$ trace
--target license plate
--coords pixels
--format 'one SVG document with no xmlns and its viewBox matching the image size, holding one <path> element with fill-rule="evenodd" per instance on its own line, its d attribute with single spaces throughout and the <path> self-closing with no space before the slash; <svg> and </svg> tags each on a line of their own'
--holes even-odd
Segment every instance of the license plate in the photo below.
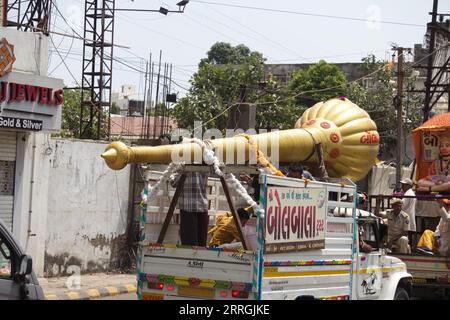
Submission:
<svg viewBox="0 0 450 320">
<path fill-rule="evenodd" d="M 215 294 L 215 289 L 204 288 L 190 287 L 184 287 L 182 286 L 178 288 L 178 294 L 182 296 L 197 297 L 210 299 L 214 298 Z"/>
<path fill-rule="evenodd" d="M 162 294 L 142 294 L 142 300 L 162 300 L 164 299 L 164 295 Z"/>
</svg>

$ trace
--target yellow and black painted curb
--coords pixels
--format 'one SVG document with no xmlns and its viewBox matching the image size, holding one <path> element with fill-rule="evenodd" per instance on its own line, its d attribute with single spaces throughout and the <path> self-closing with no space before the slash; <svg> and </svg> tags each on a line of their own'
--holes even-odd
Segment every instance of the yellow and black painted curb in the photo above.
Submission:
<svg viewBox="0 0 450 320">
<path fill-rule="evenodd" d="M 88 300 L 97 299 L 105 297 L 136 292 L 136 284 L 129 284 L 115 287 L 111 286 L 94 288 L 93 289 L 70 291 L 59 294 L 45 294 L 46 300 Z"/>
</svg>

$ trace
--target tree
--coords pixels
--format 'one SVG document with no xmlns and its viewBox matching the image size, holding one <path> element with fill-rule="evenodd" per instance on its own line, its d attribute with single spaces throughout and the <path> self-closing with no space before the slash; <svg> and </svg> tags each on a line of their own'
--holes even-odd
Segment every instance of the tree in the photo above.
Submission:
<svg viewBox="0 0 450 320">
<path fill-rule="evenodd" d="M 193 129 L 194 121 L 208 122 L 205 128 L 216 128 L 220 130 L 226 129 L 228 116 L 227 109 L 233 104 L 240 102 L 241 85 L 245 85 L 246 90 L 245 103 L 257 103 L 257 128 L 283 128 L 287 126 L 291 127 L 296 122 L 288 116 L 284 117 L 282 113 L 278 114 L 279 110 L 286 108 L 286 115 L 294 113 L 291 109 L 296 109 L 291 106 L 287 107 L 287 99 L 280 99 L 278 89 L 274 81 L 264 82 L 264 59 L 261 53 L 251 50 L 243 44 L 234 47 L 227 43 L 217 42 L 207 53 L 207 57 L 200 61 L 198 72 L 190 79 L 191 87 L 186 96 L 180 100 L 170 112 L 177 120 L 179 128 Z"/>
<path fill-rule="evenodd" d="M 289 87 L 293 94 L 297 94 L 299 95 L 295 100 L 297 104 L 304 106 L 311 106 L 317 102 L 324 101 L 341 96 L 344 94 L 347 81 L 344 74 L 336 65 L 330 64 L 323 60 L 321 60 L 317 63 L 312 65 L 306 70 L 300 70 L 293 73 L 292 79 L 289 84 Z"/>
<path fill-rule="evenodd" d="M 397 86 L 395 76 L 396 71 L 393 63 L 388 63 L 382 60 L 377 60 L 375 56 L 372 54 L 362 59 L 362 68 L 369 76 L 364 84 L 361 82 L 354 82 L 348 85 L 346 89 L 346 97 L 368 112 L 372 120 L 376 122 L 378 131 L 380 135 L 380 153 L 383 159 L 392 157 L 397 144 L 397 112 L 394 106 L 393 100 L 396 95 L 396 90 Z M 404 101 L 405 115 L 405 130 L 407 133 L 420 124 L 421 118 L 421 97 L 416 94 L 408 93 L 407 97 Z M 405 87 L 409 88 L 414 85 L 417 79 L 413 72 L 412 68 L 406 65 L 405 72 Z"/>
<path fill-rule="evenodd" d="M 168 113 L 170 109 L 166 108 L 166 104 L 163 102 L 161 102 L 153 108 L 148 108 L 146 112 L 147 116 L 163 116 L 163 110 L 166 109 L 165 112 L 165 116 L 168 116 Z"/>
<path fill-rule="evenodd" d="M 79 137 L 80 121 L 80 109 L 81 93 L 81 89 L 69 89 L 65 88 L 63 94 L 62 116 L 61 119 L 61 131 L 60 135 L 63 137 L 67 137 L 72 138 Z M 102 110 L 102 126 L 100 134 L 101 139 L 106 138 L 108 131 L 108 113 L 106 110 Z M 95 117 L 93 126 L 95 127 L 97 122 L 97 117 Z M 89 132 L 84 133 L 89 135 Z M 89 128 L 86 129 L 89 131 Z"/>
<path fill-rule="evenodd" d="M 63 94 L 63 101 L 61 123 L 61 137 L 74 137 L 78 136 L 79 132 L 80 120 L 80 113 L 81 89 L 66 89 L 65 87 Z"/>
<path fill-rule="evenodd" d="M 115 101 L 114 103 L 113 101 L 111 108 L 111 114 L 115 114 L 119 115 L 120 113 L 120 108 Z"/>
</svg>

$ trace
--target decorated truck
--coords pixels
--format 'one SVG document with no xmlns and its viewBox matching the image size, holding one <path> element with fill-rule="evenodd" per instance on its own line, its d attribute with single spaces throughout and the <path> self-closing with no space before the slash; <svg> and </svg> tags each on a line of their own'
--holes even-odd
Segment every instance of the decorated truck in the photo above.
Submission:
<svg viewBox="0 0 450 320">
<path fill-rule="evenodd" d="M 139 250 L 137 261 L 138 281 L 138 298 L 145 300 L 178 299 L 342 299 L 409 299 L 411 276 L 399 259 L 387 256 L 379 245 L 377 220 L 369 214 L 356 210 L 356 188 L 354 183 L 367 175 L 375 161 L 378 152 L 379 138 L 375 124 L 366 112 L 345 98 L 319 103 L 307 110 L 297 122 L 294 129 L 252 135 L 240 134 L 227 138 L 210 140 L 184 139 L 183 143 L 150 147 L 129 147 L 120 142 L 112 142 L 102 155 L 110 169 L 120 170 L 129 163 L 145 163 L 150 166 L 147 173 L 150 177 L 143 193 Z M 194 172 L 209 173 L 208 191 L 210 226 L 215 226 L 217 217 L 226 211 L 230 211 L 239 234 L 238 242 L 217 247 L 191 247 L 180 244 L 178 234 L 180 218 L 176 207 L 179 196 L 184 189 L 185 175 Z M 281 163 L 299 162 L 310 166 L 320 182 L 286 177 L 273 165 L 274 161 Z M 249 174 L 258 185 L 259 197 L 252 198 L 236 176 L 243 173 Z M 236 202 L 242 200 L 244 206 L 251 206 L 255 215 L 243 228 L 236 211 Z M 167 181 L 173 173 L 181 176 L 176 190 L 171 189 Z M 163 172 L 151 171 L 154 164 L 164 164 Z M 359 250 L 360 242 L 372 248 L 365 253 Z"/>
<path fill-rule="evenodd" d="M 442 208 L 435 200 L 441 199 L 450 200 L 450 113 L 445 113 L 432 118 L 413 131 L 413 138 L 416 155 L 416 163 L 414 175 L 414 185 L 415 193 L 411 194 L 396 195 L 396 197 L 415 200 L 415 220 L 416 230 L 410 233 L 409 240 L 412 254 L 396 254 L 407 266 L 408 270 L 413 276 L 413 296 L 425 298 L 450 298 L 450 250 L 448 249 L 450 240 L 450 221 L 448 217 L 442 217 Z M 387 210 L 394 195 L 372 195 L 371 205 L 376 210 Z M 426 248 L 419 245 L 419 239 L 425 232 L 429 232 L 436 241 Z"/>
<path fill-rule="evenodd" d="M 355 208 L 355 201 L 345 202 L 339 199 L 353 199 L 356 195 L 356 187 L 351 181 L 315 182 L 263 174 L 259 176 L 261 184 L 260 201 L 263 208 L 249 224 L 255 226 L 255 232 L 242 232 L 250 238 L 256 234 L 256 243 L 245 250 L 241 248 L 188 247 L 177 244 L 178 218 L 174 217 L 166 237 L 169 241 L 160 241 L 162 221 L 157 218 L 162 207 L 156 205 L 158 201 L 152 202 L 143 210 L 142 216 L 145 226 L 138 259 L 138 298 L 145 300 L 182 299 L 225 299 L 242 300 L 265 299 L 312 299 L 335 300 L 362 299 L 409 299 L 411 275 L 407 271 L 404 263 L 396 258 L 388 256 L 378 243 L 377 221 L 374 216 L 365 215 Z M 218 187 L 216 179 L 210 181 L 211 193 L 209 197 L 212 203 L 225 202 L 226 197 Z M 359 252 L 358 225 L 365 230 L 363 240 L 374 248 L 370 253 Z M 212 205 L 211 222 L 227 208 L 216 208 Z M 174 196 L 175 190 L 162 191 L 159 199 Z M 159 176 L 157 172 L 150 172 L 151 177 Z"/>
</svg>

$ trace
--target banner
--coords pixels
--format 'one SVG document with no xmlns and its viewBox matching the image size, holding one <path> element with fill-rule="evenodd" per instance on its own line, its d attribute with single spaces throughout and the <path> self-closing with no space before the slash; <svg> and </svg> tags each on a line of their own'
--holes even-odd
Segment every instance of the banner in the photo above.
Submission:
<svg viewBox="0 0 450 320">
<path fill-rule="evenodd" d="M 265 232 L 265 253 L 273 253 L 320 249 L 325 248 L 325 234 L 326 200 L 327 198 L 325 189 L 283 187 L 273 186 L 268 186 L 267 190 Z"/>
</svg>

